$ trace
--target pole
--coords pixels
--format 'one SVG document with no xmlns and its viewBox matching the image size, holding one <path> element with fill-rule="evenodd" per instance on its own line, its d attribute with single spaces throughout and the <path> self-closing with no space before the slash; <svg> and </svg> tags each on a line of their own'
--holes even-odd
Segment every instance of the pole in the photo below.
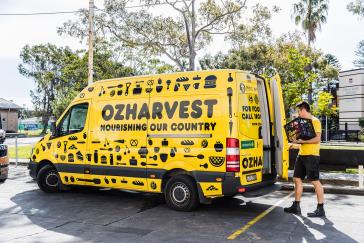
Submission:
<svg viewBox="0 0 364 243">
<path fill-rule="evenodd" d="M 94 0 L 89 0 L 89 36 L 88 40 L 89 48 L 88 55 L 88 85 L 92 84 L 93 80 L 93 42 L 94 28 L 93 24 L 94 8 Z"/>
<path fill-rule="evenodd" d="M 363 177 L 363 165 L 359 165 L 358 171 L 359 175 L 359 188 L 364 188 Z"/>
<path fill-rule="evenodd" d="M 19 137 L 15 136 L 15 155 L 16 159 L 15 157 L 16 161 L 16 168 L 18 165 L 18 142 L 17 138 Z"/>
<path fill-rule="evenodd" d="M 326 144 L 328 140 L 328 130 L 327 125 L 328 127 L 328 123 L 327 114 L 325 117 L 325 134 Z"/>
</svg>

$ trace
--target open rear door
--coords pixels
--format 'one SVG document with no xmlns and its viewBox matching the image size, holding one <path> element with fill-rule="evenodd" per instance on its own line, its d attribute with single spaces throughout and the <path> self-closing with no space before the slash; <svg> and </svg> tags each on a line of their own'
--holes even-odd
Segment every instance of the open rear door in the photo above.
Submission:
<svg viewBox="0 0 364 243">
<path fill-rule="evenodd" d="M 286 124 L 285 112 L 280 78 L 277 74 L 276 76 L 272 77 L 270 81 L 270 86 L 272 98 L 273 105 L 274 119 L 274 135 L 275 157 L 276 167 L 278 175 L 283 179 L 288 180 L 289 151 L 288 142 L 284 129 L 284 125 Z"/>
</svg>

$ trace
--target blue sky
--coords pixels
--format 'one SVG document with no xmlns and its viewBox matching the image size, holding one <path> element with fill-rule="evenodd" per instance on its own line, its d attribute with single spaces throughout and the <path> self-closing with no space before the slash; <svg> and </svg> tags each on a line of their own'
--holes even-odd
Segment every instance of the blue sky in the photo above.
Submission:
<svg viewBox="0 0 364 243">
<path fill-rule="evenodd" d="M 87 48 L 86 44 L 81 44 L 78 40 L 71 38 L 58 36 L 55 29 L 68 19 L 73 18 L 73 14 L 63 14 L 61 15 L 21 16 L 0 16 L 0 27 L 2 34 L 0 40 L 0 97 L 10 100 L 21 106 L 32 107 L 29 91 L 34 88 L 34 81 L 21 76 L 18 72 L 17 67 L 20 63 L 19 55 L 22 48 L 26 43 L 32 45 L 50 42 L 60 46 L 67 45 L 74 49 Z M 346 10 L 347 0 L 331 0 L 327 25 L 323 25 L 321 32 L 317 34 L 317 39 L 314 46 L 326 53 L 334 54 L 339 60 L 344 70 L 355 68 L 352 63 L 355 58 L 354 52 L 359 41 L 364 39 L 364 20 L 354 16 Z M 42 0 L 0 0 L 0 13 L 18 13 L 41 12 L 68 11 L 73 11 L 83 7 L 88 7 L 88 0 L 77 1 L 73 0 L 52 1 Z M 248 0 L 249 7 L 257 2 L 267 6 L 278 5 L 281 9 L 280 13 L 274 16 L 271 23 L 274 35 L 278 36 L 289 31 L 300 30 L 300 26 L 295 26 L 291 18 L 292 4 L 297 1 L 278 0 L 274 1 L 264 0 Z M 220 37 L 214 43 L 201 53 L 223 51 L 230 49 Z M 97 6 L 102 8 L 102 1 L 94 0 Z"/>
</svg>

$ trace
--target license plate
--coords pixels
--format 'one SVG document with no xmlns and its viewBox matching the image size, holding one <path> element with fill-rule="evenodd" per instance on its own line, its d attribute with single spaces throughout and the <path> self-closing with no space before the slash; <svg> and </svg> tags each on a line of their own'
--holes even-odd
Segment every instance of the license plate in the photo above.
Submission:
<svg viewBox="0 0 364 243">
<path fill-rule="evenodd" d="M 253 181 L 257 180 L 257 175 L 255 174 L 249 174 L 251 175 L 247 175 L 246 178 L 247 182 Z"/>
</svg>

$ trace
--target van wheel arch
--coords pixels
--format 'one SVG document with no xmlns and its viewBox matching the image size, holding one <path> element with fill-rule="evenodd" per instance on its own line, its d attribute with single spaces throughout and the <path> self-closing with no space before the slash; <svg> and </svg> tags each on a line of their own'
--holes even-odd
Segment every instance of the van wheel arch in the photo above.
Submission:
<svg viewBox="0 0 364 243">
<path fill-rule="evenodd" d="M 38 173 L 44 166 L 49 165 L 50 165 L 56 168 L 56 167 L 53 163 L 48 160 L 44 160 L 40 161 L 37 167 L 36 171 L 36 175 L 37 177 Z"/>
<path fill-rule="evenodd" d="M 162 191 L 164 191 L 166 185 L 169 179 L 177 175 L 187 175 L 193 179 L 193 181 L 197 184 L 195 179 L 193 175 L 189 172 L 185 170 L 181 169 L 173 169 L 168 171 L 163 175 L 162 180 Z"/>
<path fill-rule="evenodd" d="M 50 165 L 57 169 L 57 168 L 54 163 L 48 160 L 43 160 L 39 162 L 37 166 L 36 173 L 36 177 L 38 173 L 44 166 L 49 165 Z"/>
</svg>

